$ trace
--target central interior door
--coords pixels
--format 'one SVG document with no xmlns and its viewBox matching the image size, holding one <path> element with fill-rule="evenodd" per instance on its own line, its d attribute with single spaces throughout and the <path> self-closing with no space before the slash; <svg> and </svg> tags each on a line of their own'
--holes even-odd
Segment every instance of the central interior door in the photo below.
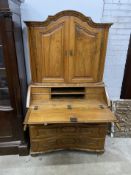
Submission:
<svg viewBox="0 0 131 175">
<path fill-rule="evenodd" d="M 80 82 L 78 83 L 83 82 L 83 83 L 88 82 L 97 82 L 98 73 L 100 57 L 101 43 L 101 36 L 102 32 L 101 29 L 93 27 L 92 27 L 88 24 L 87 23 L 82 21 L 76 17 L 70 17 L 70 37 L 69 48 L 70 46 L 69 55 L 69 82 L 75 83 Z"/>
</svg>

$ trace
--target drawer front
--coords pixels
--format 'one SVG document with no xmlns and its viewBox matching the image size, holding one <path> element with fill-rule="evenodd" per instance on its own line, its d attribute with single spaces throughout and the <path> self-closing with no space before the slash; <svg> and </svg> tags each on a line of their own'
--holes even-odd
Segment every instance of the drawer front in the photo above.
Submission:
<svg viewBox="0 0 131 175">
<path fill-rule="evenodd" d="M 31 97 L 32 101 L 39 100 L 51 99 L 50 98 L 50 94 L 32 94 Z"/>
<path fill-rule="evenodd" d="M 37 87 L 32 87 L 31 90 L 32 93 L 49 93 L 50 92 L 50 88 L 40 87 L 35 86 Z"/>
<path fill-rule="evenodd" d="M 50 139 L 46 138 L 47 139 L 31 140 L 31 152 L 44 152 L 56 150 L 63 149 L 75 149 L 91 151 L 103 151 L 104 149 L 104 138 L 102 139 L 91 139 L 84 137 L 70 137 L 65 136 L 65 137 L 54 138 Z"/>
<path fill-rule="evenodd" d="M 81 135 L 85 136 L 89 138 L 101 138 L 105 137 L 107 129 L 107 125 L 103 125 L 83 124 L 66 124 L 62 125 L 56 124 L 57 125 L 53 124 L 55 125 L 50 125 L 44 126 L 40 125 L 36 126 L 30 126 L 30 135 L 31 139 L 36 139 L 47 138 L 59 136 L 68 135 L 76 136 Z"/>
</svg>

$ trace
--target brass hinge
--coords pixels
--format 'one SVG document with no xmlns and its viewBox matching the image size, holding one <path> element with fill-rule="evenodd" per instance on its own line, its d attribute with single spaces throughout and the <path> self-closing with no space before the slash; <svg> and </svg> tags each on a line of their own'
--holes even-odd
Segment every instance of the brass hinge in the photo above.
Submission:
<svg viewBox="0 0 131 175">
<path fill-rule="evenodd" d="M 34 106 L 34 110 L 38 110 L 38 106 Z"/>
<path fill-rule="evenodd" d="M 70 110 L 72 109 L 72 105 L 67 105 L 67 109 L 71 109 Z"/>
</svg>

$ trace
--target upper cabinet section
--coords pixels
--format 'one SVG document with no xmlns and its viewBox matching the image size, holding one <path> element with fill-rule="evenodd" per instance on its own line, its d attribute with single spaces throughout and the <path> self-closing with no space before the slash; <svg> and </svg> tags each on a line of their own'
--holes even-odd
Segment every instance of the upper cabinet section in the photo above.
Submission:
<svg viewBox="0 0 131 175">
<path fill-rule="evenodd" d="M 94 83 L 100 82 L 102 81 L 104 66 L 106 51 L 107 40 L 109 28 L 112 24 L 98 24 L 93 22 L 90 18 L 86 17 L 80 13 L 75 11 L 64 11 L 59 13 L 54 16 L 49 16 L 45 22 L 26 22 L 28 29 L 29 38 L 30 54 L 30 60 L 32 79 L 32 83 Z"/>
</svg>

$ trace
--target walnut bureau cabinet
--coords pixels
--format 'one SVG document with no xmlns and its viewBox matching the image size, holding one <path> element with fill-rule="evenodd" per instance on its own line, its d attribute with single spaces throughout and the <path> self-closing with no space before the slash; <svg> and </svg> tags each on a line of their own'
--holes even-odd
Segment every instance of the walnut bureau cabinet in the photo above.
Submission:
<svg viewBox="0 0 131 175">
<path fill-rule="evenodd" d="M 107 132 L 108 124 L 116 120 L 114 115 L 110 110 L 110 102 L 108 98 L 104 83 L 102 81 L 104 66 L 108 33 L 111 24 L 100 24 L 94 23 L 91 19 L 76 11 L 62 11 L 53 16 L 49 16 L 47 20 L 43 22 L 31 22 L 29 21 L 25 22 L 28 28 L 30 55 L 30 63 L 32 79 L 32 82 L 28 89 L 27 104 L 28 111 L 24 122 L 25 126 L 29 126 L 31 150 L 31 154 L 64 149 L 70 149 L 83 150 L 93 152 L 103 152 L 106 134 Z"/>
<path fill-rule="evenodd" d="M 22 34 L 21 30 L 20 9 L 20 0 L 0 0 L 0 155 L 9 154 L 15 154 L 24 155 L 28 154 L 28 150 L 24 135 L 23 126 L 23 122 L 26 110 L 26 94 L 27 90 L 26 76 L 24 58 L 23 49 Z"/>
</svg>

